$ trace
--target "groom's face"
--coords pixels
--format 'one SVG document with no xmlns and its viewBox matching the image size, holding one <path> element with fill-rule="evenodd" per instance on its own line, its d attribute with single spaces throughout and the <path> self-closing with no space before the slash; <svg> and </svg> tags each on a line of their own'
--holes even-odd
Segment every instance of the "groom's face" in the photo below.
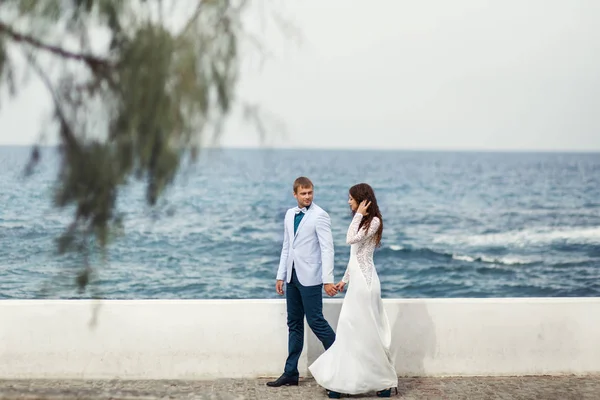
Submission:
<svg viewBox="0 0 600 400">
<path fill-rule="evenodd" d="M 296 193 L 294 193 L 294 197 L 297 199 L 298 205 L 300 208 L 307 207 L 311 205 L 313 200 L 313 187 L 298 187 Z"/>
</svg>

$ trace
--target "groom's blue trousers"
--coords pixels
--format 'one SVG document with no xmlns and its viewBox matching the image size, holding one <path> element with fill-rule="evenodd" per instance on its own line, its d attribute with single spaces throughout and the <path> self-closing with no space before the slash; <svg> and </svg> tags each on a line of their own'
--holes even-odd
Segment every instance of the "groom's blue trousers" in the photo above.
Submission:
<svg viewBox="0 0 600 400">
<path fill-rule="evenodd" d="M 335 333 L 329 324 L 324 318 L 322 311 L 322 284 L 311 286 L 305 286 L 301 285 L 297 278 L 295 269 L 292 269 L 292 275 L 291 280 L 287 285 L 286 295 L 287 311 L 287 322 L 289 330 L 288 347 L 288 357 L 285 364 L 284 375 L 291 377 L 299 377 L 298 361 L 302 351 L 304 342 L 304 316 L 306 316 L 307 323 L 316 336 L 322 343 L 326 350 L 335 342 Z"/>
</svg>

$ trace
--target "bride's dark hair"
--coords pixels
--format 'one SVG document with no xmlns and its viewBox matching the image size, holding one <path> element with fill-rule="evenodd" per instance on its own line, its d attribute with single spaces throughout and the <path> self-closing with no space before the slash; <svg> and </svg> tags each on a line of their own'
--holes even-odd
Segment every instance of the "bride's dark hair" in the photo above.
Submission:
<svg viewBox="0 0 600 400">
<path fill-rule="evenodd" d="M 349 190 L 350 195 L 359 205 L 364 199 L 371 203 L 367 210 L 368 215 L 363 217 L 359 226 L 360 230 L 363 226 L 367 232 L 374 217 L 378 217 L 380 221 L 380 225 L 374 237 L 375 239 L 376 246 L 379 247 L 381 242 L 383 227 L 383 221 L 374 192 L 370 185 L 363 183 L 352 186 Z"/>
</svg>

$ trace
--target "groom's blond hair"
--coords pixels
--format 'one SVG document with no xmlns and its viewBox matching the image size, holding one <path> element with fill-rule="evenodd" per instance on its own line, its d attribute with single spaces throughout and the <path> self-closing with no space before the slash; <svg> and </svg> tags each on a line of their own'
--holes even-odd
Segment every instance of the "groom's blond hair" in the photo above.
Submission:
<svg viewBox="0 0 600 400">
<path fill-rule="evenodd" d="M 296 179 L 293 186 L 294 193 L 297 193 L 298 189 L 298 188 L 302 187 L 303 188 L 312 188 L 314 187 L 312 182 L 309 178 L 301 176 Z"/>
</svg>

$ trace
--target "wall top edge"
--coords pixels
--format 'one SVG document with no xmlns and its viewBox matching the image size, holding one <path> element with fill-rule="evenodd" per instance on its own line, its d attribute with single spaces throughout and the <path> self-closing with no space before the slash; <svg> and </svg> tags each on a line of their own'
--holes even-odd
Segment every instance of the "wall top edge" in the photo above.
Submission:
<svg viewBox="0 0 600 400">
<path fill-rule="evenodd" d="M 217 304 L 225 305 L 228 304 L 245 304 L 249 305 L 253 304 L 257 305 L 268 304 L 285 304 L 285 299 L 144 299 L 118 300 L 112 299 L 100 300 L 78 299 L 6 299 L 0 301 L 0 306 L 14 305 L 53 304 L 127 304 L 131 305 L 138 304 L 175 304 L 183 305 L 202 304 L 206 305 Z M 494 303 L 501 304 L 505 303 L 516 304 L 562 304 L 585 303 L 600 303 L 600 297 L 513 297 L 509 298 L 504 298 L 384 298 L 383 303 L 388 304 L 479 304 Z M 324 298 L 324 303 L 330 303 L 334 304 L 343 302 L 343 298 L 333 299 Z"/>
</svg>

